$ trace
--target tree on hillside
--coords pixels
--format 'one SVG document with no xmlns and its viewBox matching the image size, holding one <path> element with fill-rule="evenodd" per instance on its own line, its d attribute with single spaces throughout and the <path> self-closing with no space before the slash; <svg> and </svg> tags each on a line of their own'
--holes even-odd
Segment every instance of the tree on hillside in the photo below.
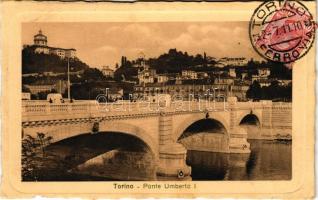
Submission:
<svg viewBox="0 0 318 200">
<path fill-rule="evenodd" d="M 273 81 L 270 85 L 266 87 L 262 87 L 263 93 L 262 99 L 272 100 L 285 101 L 291 101 L 292 97 L 292 85 L 290 84 L 286 86 L 283 86 L 279 85 L 278 81 Z"/>
<path fill-rule="evenodd" d="M 59 56 L 52 54 L 34 53 L 34 48 L 32 47 L 27 47 L 22 50 L 22 72 L 23 74 L 28 73 L 32 73 L 53 72 L 66 72 L 67 70 L 67 59 L 61 59 Z M 69 59 L 70 63 L 71 71 L 78 71 L 83 70 L 88 68 L 89 66 L 81 61 L 77 58 L 76 58 Z"/>
<path fill-rule="evenodd" d="M 250 99 L 254 99 L 258 100 L 261 99 L 262 91 L 261 87 L 258 81 L 254 81 L 250 86 L 246 93 L 246 97 Z"/>
<path fill-rule="evenodd" d="M 85 81 L 90 82 L 99 81 L 97 80 L 102 80 L 104 79 L 104 75 L 103 74 L 99 69 L 95 68 L 90 68 L 86 69 L 82 75 L 82 79 Z"/>
<path fill-rule="evenodd" d="M 250 86 L 246 93 L 246 97 L 250 99 L 257 100 L 263 99 L 264 100 L 284 101 L 291 101 L 292 99 L 292 85 L 291 83 L 286 86 L 281 86 L 278 81 L 272 81 L 270 85 L 261 87 L 257 81 L 254 81 L 252 85 L 250 85 Z"/>
<path fill-rule="evenodd" d="M 215 58 L 208 56 L 204 51 L 204 55 L 198 54 L 193 56 L 186 52 L 179 51 L 175 48 L 171 48 L 173 49 L 169 49 L 167 53 L 164 53 L 159 56 L 155 58 L 150 58 L 144 61 L 152 68 L 155 69 L 157 73 L 179 73 L 183 70 L 208 71 L 212 70 L 211 65 L 213 66 L 217 63 Z M 134 68 L 133 70 L 133 64 L 140 64 L 142 59 L 138 58 L 135 60 L 128 60 L 126 56 L 122 56 L 121 61 L 121 65 L 118 67 L 116 67 L 115 78 L 117 80 L 122 80 L 122 76 L 129 80 L 136 76 L 138 71 Z M 209 63 L 209 68 L 208 66 Z"/>
<path fill-rule="evenodd" d="M 135 68 L 130 66 L 128 67 L 121 67 L 116 70 L 114 74 L 114 79 L 119 82 L 124 81 L 124 79 L 127 80 L 135 80 L 135 78 L 138 74 L 138 68 Z"/>
<path fill-rule="evenodd" d="M 275 78 L 281 79 L 285 79 L 292 80 L 292 69 L 287 68 L 284 63 L 281 63 L 270 61 L 267 63 L 269 67 L 271 72 L 270 77 Z"/>
<path fill-rule="evenodd" d="M 22 92 L 29 93 L 30 93 L 30 89 L 28 88 L 24 85 L 22 85 Z"/>
<path fill-rule="evenodd" d="M 29 135 L 27 135 L 23 138 L 22 143 L 22 179 L 25 180 L 37 180 L 44 175 L 44 171 L 41 169 L 40 162 L 46 157 L 47 157 L 45 149 L 46 146 L 50 144 L 53 138 L 49 136 L 47 136 L 43 133 L 37 133 L 36 137 L 33 137 Z"/>
</svg>

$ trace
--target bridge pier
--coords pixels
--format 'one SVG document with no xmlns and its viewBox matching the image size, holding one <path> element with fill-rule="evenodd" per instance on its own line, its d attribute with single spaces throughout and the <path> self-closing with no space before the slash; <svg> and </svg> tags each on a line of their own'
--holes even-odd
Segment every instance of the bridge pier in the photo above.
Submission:
<svg viewBox="0 0 318 200">
<path fill-rule="evenodd" d="M 158 118 L 158 105 L 150 105 L 157 109 L 141 110 L 144 106 L 138 102 L 120 105 L 124 107 L 120 110 L 117 104 L 109 104 L 105 105 L 93 103 L 89 101 L 76 101 L 72 103 L 54 104 L 44 101 L 23 101 L 22 124 L 24 135 L 29 135 L 36 137 L 36 133 L 42 133 L 53 138 L 52 142 L 56 142 L 86 133 L 97 132 L 111 132 L 126 133 L 142 140 L 153 151 L 156 168 L 153 170 L 159 180 L 177 180 L 175 179 L 186 180 L 191 179 L 191 167 L 186 165 L 186 157 L 187 151 L 184 146 L 176 141 L 185 129 L 195 122 L 199 120 L 210 118 L 222 124 L 225 128 L 224 135 L 215 138 L 207 137 L 203 134 L 199 134 L 187 143 L 184 143 L 188 150 L 195 150 L 216 152 L 229 153 L 233 153 L 232 157 L 237 158 L 248 156 L 250 149 L 250 145 L 247 141 L 247 132 L 244 128 L 240 127 L 240 122 L 246 115 L 253 114 L 259 119 L 260 125 L 260 129 L 256 139 L 291 139 L 292 119 L 292 107 L 291 103 L 280 103 L 268 101 L 258 102 L 237 102 L 236 97 L 229 97 L 227 102 L 214 102 L 213 108 L 209 105 L 194 101 L 181 104 L 182 109 L 178 110 L 180 104 L 174 104 L 170 103 L 163 106 L 159 105 L 160 116 Z M 98 127 L 96 123 L 93 129 L 93 122 L 101 122 Z"/>
<path fill-rule="evenodd" d="M 158 180 L 174 180 L 178 179 L 187 180 L 191 180 L 191 167 L 186 165 L 186 155 L 187 151 L 183 145 L 175 142 L 173 142 L 172 135 L 172 116 L 166 114 L 162 111 L 159 118 L 159 159 L 157 171 L 157 176 Z"/>
<path fill-rule="evenodd" d="M 260 134 L 262 139 L 274 139 L 272 131 L 273 127 L 272 126 L 272 101 L 268 101 L 264 100 L 262 101 L 263 105 L 262 120 L 261 126 L 261 130 Z"/>
<path fill-rule="evenodd" d="M 229 145 L 229 153 L 249 153 L 251 152 L 250 148 L 250 144 L 247 141 L 247 134 L 246 130 L 240 127 L 236 127 L 230 132 Z"/>
<path fill-rule="evenodd" d="M 237 104 L 237 98 L 235 97 L 228 97 L 228 103 L 230 114 L 230 118 L 229 137 L 229 153 L 250 153 L 250 145 L 247 141 L 247 131 L 237 125 L 237 107 L 236 102 Z"/>
</svg>

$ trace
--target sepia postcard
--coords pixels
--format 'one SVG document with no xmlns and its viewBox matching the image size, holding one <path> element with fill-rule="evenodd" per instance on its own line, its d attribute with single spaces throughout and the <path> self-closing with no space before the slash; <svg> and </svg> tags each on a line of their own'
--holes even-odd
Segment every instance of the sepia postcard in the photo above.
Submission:
<svg viewBox="0 0 318 200">
<path fill-rule="evenodd" d="M 3 197 L 29 198 L 39 195 L 44 197 L 115 198 L 197 198 L 314 198 L 314 145 L 315 95 L 314 91 L 316 48 L 316 1 L 288 1 L 246 2 L 166 2 L 120 3 L 12 2 L 1 2 L 2 68 L 2 115 L 1 156 L 2 170 L 1 192 Z"/>
</svg>

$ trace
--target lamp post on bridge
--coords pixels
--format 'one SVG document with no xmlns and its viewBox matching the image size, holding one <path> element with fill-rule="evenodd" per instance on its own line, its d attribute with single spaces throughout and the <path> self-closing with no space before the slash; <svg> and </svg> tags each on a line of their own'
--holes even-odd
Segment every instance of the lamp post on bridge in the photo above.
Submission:
<svg viewBox="0 0 318 200">
<path fill-rule="evenodd" d="M 70 103 L 70 71 L 69 60 L 69 56 L 68 58 L 67 73 L 67 77 L 68 81 L 67 79 L 68 91 L 68 100 Z"/>
<path fill-rule="evenodd" d="M 108 93 L 109 89 L 110 88 L 105 88 L 106 102 L 106 104 L 109 100 L 109 91 Z"/>
</svg>

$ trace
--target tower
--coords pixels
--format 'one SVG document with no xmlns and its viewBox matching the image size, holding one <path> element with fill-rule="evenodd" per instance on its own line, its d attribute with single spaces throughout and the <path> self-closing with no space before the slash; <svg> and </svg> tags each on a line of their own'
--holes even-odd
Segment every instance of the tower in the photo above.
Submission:
<svg viewBox="0 0 318 200">
<path fill-rule="evenodd" d="M 47 36 L 43 35 L 41 30 L 40 29 L 38 34 L 34 36 L 34 45 L 43 46 L 47 46 Z"/>
<path fill-rule="evenodd" d="M 138 55 L 138 59 L 140 60 L 140 67 L 143 67 L 144 69 L 145 65 L 145 54 L 142 52 L 141 51 Z"/>
</svg>

